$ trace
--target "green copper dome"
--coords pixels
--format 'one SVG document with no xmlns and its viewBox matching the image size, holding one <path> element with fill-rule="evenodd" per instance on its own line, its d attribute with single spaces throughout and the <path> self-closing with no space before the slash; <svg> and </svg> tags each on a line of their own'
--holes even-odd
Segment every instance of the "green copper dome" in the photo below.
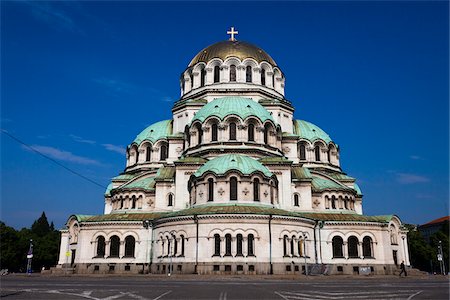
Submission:
<svg viewBox="0 0 450 300">
<path fill-rule="evenodd" d="M 294 134 L 300 137 L 310 141 L 313 142 L 318 139 L 322 140 L 328 144 L 332 141 L 328 134 L 323 131 L 322 129 L 315 125 L 309 122 L 302 120 L 295 120 L 294 123 Z"/>
<path fill-rule="evenodd" d="M 146 140 L 151 142 L 153 143 L 162 138 L 165 138 L 172 134 L 172 120 L 165 120 L 153 124 L 148 127 L 145 129 L 138 135 L 137 136 L 133 142 L 139 145 L 142 142 Z"/>
<path fill-rule="evenodd" d="M 245 119 L 250 116 L 254 116 L 263 122 L 270 120 L 275 123 L 272 117 L 268 111 L 260 104 L 253 100 L 248 98 L 238 97 L 224 97 L 213 100 L 204 106 L 197 112 L 192 121 L 198 120 L 202 122 L 211 116 L 215 116 L 222 120 L 229 115 L 234 115 L 238 116 L 244 120 Z"/>
<path fill-rule="evenodd" d="M 240 172 L 245 175 L 249 175 L 255 172 L 262 172 L 265 176 L 270 177 L 273 175 L 266 167 L 256 160 L 247 156 L 235 154 L 227 154 L 213 159 L 207 162 L 197 170 L 194 174 L 194 176 L 198 177 L 209 171 L 214 173 L 217 175 L 223 175 L 230 170 L 235 170 Z"/>
</svg>

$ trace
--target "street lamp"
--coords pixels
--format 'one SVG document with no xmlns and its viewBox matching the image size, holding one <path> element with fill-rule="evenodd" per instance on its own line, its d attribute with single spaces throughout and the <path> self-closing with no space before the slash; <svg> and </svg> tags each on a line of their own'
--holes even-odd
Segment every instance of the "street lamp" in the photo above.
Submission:
<svg viewBox="0 0 450 300">
<path fill-rule="evenodd" d="M 173 268 L 172 263 L 172 255 L 173 257 L 172 251 L 172 247 L 174 247 L 175 239 L 174 230 L 173 230 L 168 233 L 172 236 L 171 237 L 172 242 L 173 243 L 169 244 L 169 256 L 170 260 L 168 276 L 170 277 L 171 276 L 172 268 Z"/>
<path fill-rule="evenodd" d="M 304 245 L 303 254 L 305 262 L 305 274 L 307 278 L 308 275 L 308 267 L 307 262 L 306 249 L 306 245 L 307 237 L 305 232 L 302 232 L 303 237 L 304 241 Z"/>
<path fill-rule="evenodd" d="M 33 243 L 32 245 L 33 240 L 31 239 L 30 238 L 29 252 L 28 250 L 27 257 L 27 274 L 30 275 L 31 275 L 32 271 L 32 267 L 33 249 Z"/>
<path fill-rule="evenodd" d="M 153 229 L 151 238 L 149 233 L 149 237 L 147 238 L 146 255 L 146 259 L 147 257 L 149 262 L 148 269 L 149 269 L 148 272 L 151 273 L 152 258 L 153 254 L 152 255 L 153 239 Z M 149 231 L 153 226 L 152 221 L 150 220 L 144 220 L 143 223 L 143 227 Z M 149 252 L 149 239 L 151 239 L 150 243 L 152 244 L 150 246 L 151 248 Z M 144 268 L 143 271 L 144 273 Z"/>
<path fill-rule="evenodd" d="M 444 275 L 445 275 L 445 266 L 443 256 L 442 245 L 442 241 L 439 241 L 438 249 L 438 253 L 437 257 L 440 265 L 441 274 Z"/>
<path fill-rule="evenodd" d="M 69 248 L 70 246 L 71 235 L 69 233 L 68 237 L 67 250 L 65 254 L 66 256 L 65 272 L 65 276 L 67 274 L 69 262 L 68 262 L 70 254 Z"/>
</svg>

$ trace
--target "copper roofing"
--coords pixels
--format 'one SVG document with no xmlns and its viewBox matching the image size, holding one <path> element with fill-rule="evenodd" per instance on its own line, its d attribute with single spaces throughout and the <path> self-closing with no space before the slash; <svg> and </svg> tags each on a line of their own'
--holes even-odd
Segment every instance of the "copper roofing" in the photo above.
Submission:
<svg viewBox="0 0 450 300">
<path fill-rule="evenodd" d="M 219 58 L 223 60 L 227 59 L 229 57 L 236 57 L 242 60 L 249 58 L 253 58 L 259 63 L 263 61 L 266 61 L 273 66 L 277 66 L 276 65 L 275 61 L 263 50 L 256 46 L 246 42 L 242 41 L 232 41 L 229 40 L 216 43 L 207 47 L 202 50 L 193 58 L 188 67 L 192 67 L 199 62 L 203 62 L 207 63 L 214 58 Z"/>
<path fill-rule="evenodd" d="M 149 219 L 152 220 L 171 217 L 202 215 L 229 214 L 271 215 L 286 216 L 304 218 L 312 220 L 323 221 L 361 222 L 368 222 L 387 223 L 392 219 L 392 215 L 380 216 L 367 216 L 350 213 L 318 213 L 296 212 L 275 208 L 269 206 L 245 204 L 219 204 L 221 205 L 208 204 L 194 207 L 171 213 L 164 212 L 146 213 L 117 213 L 95 216 L 83 216 L 77 217 L 78 221 L 85 222 L 129 221 L 141 221 Z"/>
</svg>

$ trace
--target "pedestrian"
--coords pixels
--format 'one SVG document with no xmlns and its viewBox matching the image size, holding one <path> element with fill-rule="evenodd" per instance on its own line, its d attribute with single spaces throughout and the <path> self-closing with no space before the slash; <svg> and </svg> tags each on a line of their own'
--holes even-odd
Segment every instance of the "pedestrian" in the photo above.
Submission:
<svg viewBox="0 0 450 300">
<path fill-rule="evenodd" d="M 399 275 L 401 277 L 403 273 L 404 273 L 404 274 L 406 278 L 407 274 L 404 262 L 403 260 L 400 266 L 401 271 Z"/>
</svg>

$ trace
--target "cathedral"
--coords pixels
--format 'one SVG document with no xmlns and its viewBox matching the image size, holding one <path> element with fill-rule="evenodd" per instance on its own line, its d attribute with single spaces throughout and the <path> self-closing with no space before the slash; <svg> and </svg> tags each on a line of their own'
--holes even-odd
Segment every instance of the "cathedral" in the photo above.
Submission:
<svg viewBox="0 0 450 300">
<path fill-rule="evenodd" d="M 104 215 L 71 215 L 62 231 L 58 269 L 80 274 L 123 274 L 127 273 L 156 274 L 301 274 L 308 273 L 345 274 L 392 274 L 403 260 L 409 266 L 407 232 L 397 215 L 368 216 L 363 214 L 363 194 L 355 179 L 344 172 L 340 163 L 341 152 L 337 143 L 321 128 L 305 120 L 294 119 L 294 106 L 285 96 L 285 74 L 270 55 L 255 45 L 235 39 L 237 32 L 233 27 L 227 32 L 231 38 L 208 46 L 195 55 L 180 76 L 180 97 L 172 107 L 173 118 L 150 125 L 137 135 L 126 148 L 126 169 L 112 179 L 104 194 Z"/>
</svg>

